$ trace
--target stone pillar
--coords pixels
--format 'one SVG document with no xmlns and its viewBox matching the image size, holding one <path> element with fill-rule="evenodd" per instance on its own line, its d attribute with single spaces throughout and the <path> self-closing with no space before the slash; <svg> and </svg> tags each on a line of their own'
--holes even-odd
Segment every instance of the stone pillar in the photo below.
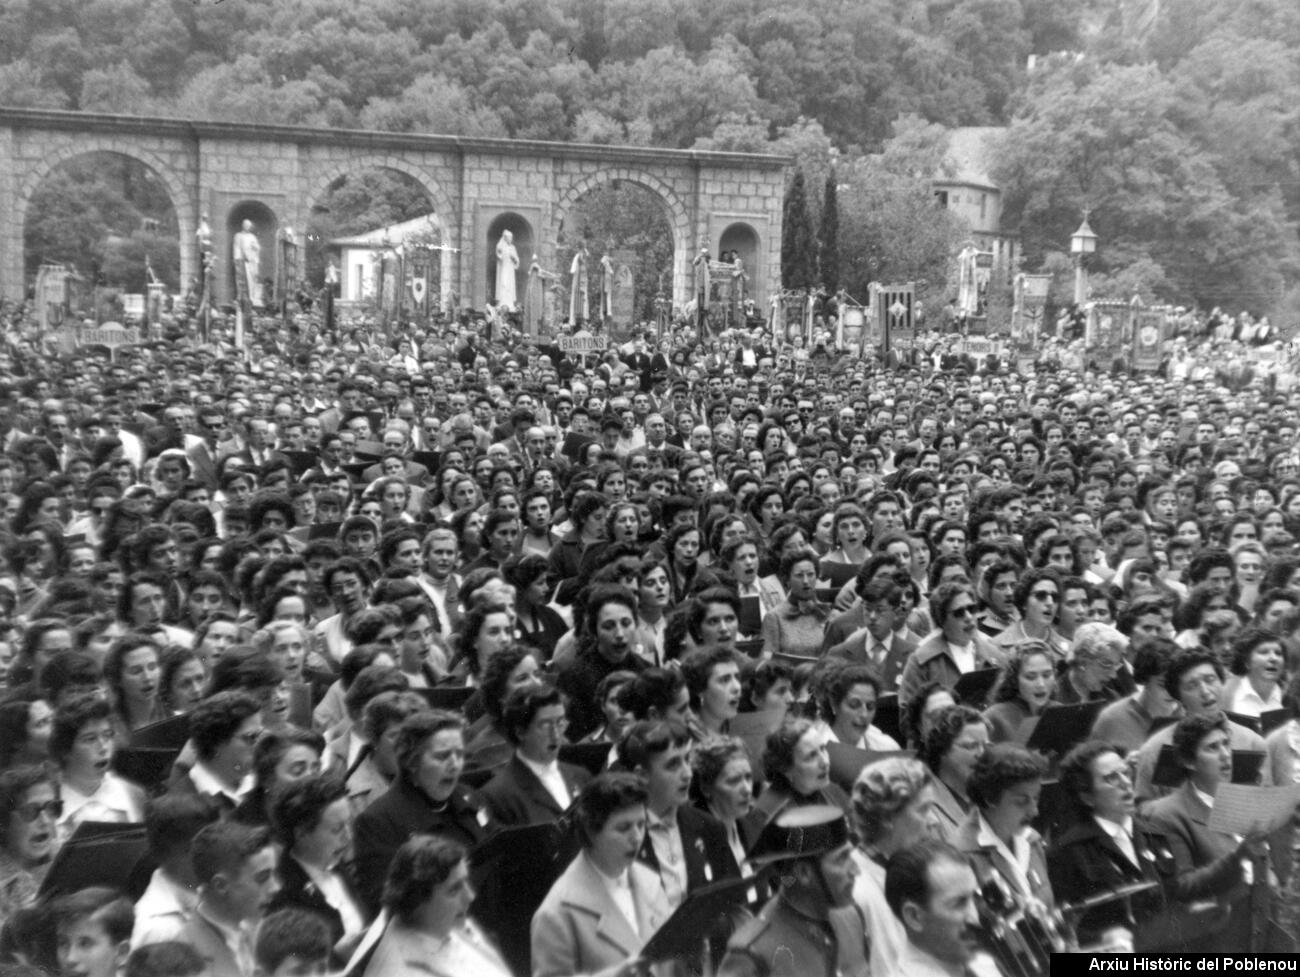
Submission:
<svg viewBox="0 0 1300 977">
<path fill-rule="evenodd" d="M 0 298 L 11 300 L 20 300 L 24 297 L 23 266 L 23 237 L 18 212 L 19 176 L 19 163 L 17 159 L 14 130 L 8 127 L 0 127 Z"/>
</svg>

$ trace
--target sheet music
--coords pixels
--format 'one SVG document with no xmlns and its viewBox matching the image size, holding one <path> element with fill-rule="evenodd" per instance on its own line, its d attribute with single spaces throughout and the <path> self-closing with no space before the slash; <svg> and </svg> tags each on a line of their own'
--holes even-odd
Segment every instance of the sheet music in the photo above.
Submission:
<svg viewBox="0 0 1300 977">
<path fill-rule="evenodd" d="M 1215 795 L 1215 802 L 1207 825 L 1208 829 L 1245 836 L 1263 824 L 1271 831 L 1275 830 L 1292 817 L 1300 803 L 1300 784 L 1277 787 L 1261 787 L 1250 785 L 1225 783 L 1220 785 Z"/>
</svg>

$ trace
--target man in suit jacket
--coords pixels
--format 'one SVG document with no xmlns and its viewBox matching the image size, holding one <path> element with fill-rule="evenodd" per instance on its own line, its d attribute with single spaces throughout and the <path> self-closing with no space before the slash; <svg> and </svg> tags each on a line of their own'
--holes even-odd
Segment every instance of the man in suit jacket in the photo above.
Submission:
<svg viewBox="0 0 1300 977">
<path fill-rule="evenodd" d="M 899 687 L 906 662 L 917 649 L 916 643 L 898 636 L 894 627 L 902 604 L 902 590 L 892 581 L 885 578 L 870 581 L 861 592 L 861 606 L 865 625 L 843 641 L 831 647 L 826 655 L 871 667 L 881 679 L 882 694 L 894 691 Z"/>
<path fill-rule="evenodd" d="M 193 915 L 176 936 L 176 940 L 192 946 L 206 962 L 205 974 L 215 977 L 250 977 L 253 971 L 253 941 L 257 926 L 280 890 L 279 876 L 276 870 L 276 852 L 266 829 L 243 824 L 233 820 L 221 820 L 201 828 L 191 844 L 191 858 L 201 894 Z"/>
<path fill-rule="evenodd" d="M 1209 829 L 1210 810 L 1191 778 L 1174 792 L 1151 803 L 1146 815 L 1149 825 L 1169 842 L 1178 874 L 1173 878 L 1172 897 L 1182 904 L 1212 898 L 1230 911 L 1226 921 L 1219 917 L 1220 926 L 1206 925 L 1185 928 L 1180 942 L 1171 948 L 1183 952 L 1247 952 L 1264 949 L 1267 915 L 1254 911 L 1250 871 L 1255 882 L 1268 889 L 1266 858 L 1255 852 L 1262 843 L 1262 837 L 1245 838 Z M 1189 717 L 1178 724 L 1212 722 L 1206 717 Z"/>
<path fill-rule="evenodd" d="M 567 725 L 563 695 L 551 685 L 529 685 L 510 692 L 503 709 L 502 721 L 507 737 L 515 748 L 513 756 L 481 791 L 493 821 L 503 826 L 522 826 L 557 821 L 591 778 L 583 768 L 557 761 Z"/>
<path fill-rule="evenodd" d="M 721 821 L 690 806 L 691 763 L 689 757 L 692 741 L 688 727 L 676 720 L 638 722 L 628 730 L 618 748 L 621 765 L 645 778 L 648 793 L 647 832 L 637 860 L 657 872 L 670 906 L 675 909 L 688 893 L 710 883 L 741 876 Z"/>
</svg>

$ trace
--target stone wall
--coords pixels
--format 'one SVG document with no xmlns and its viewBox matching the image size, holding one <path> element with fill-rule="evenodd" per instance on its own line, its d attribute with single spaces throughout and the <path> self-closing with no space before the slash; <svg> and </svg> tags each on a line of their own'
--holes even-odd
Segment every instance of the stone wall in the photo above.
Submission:
<svg viewBox="0 0 1300 977">
<path fill-rule="evenodd" d="M 743 222 L 759 236 L 759 267 L 750 269 L 751 289 L 764 296 L 779 283 L 781 204 L 787 159 L 767 156 L 422 135 L 196 122 L 181 120 L 0 108 L 0 295 L 16 298 L 31 284 L 23 282 L 23 228 L 32 192 L 60 163 L 91 151 L 115 152 L 137 159 L 156 172 L 171 196 L 180 227 L 182 283 L 199 271 L 195 232 L 200 214 L 208 212 L 219 266 L 217 298 L 226 301 L 230 236 L 227 224 L 232 209 L 258 203 L 273 213 L 279 225 L 303 232 L 313 205 L 338 178 L 369 168 L 389 168 L 412 177 L 425 189 L 449 231 L 448 245 L 459 250 L 444 253 L 443 283 L 466 303 L 480 308 L 488 294 L 489 228 L 497 219 L 523 220 L 534 232 L 531 245 L 545 267 L 557 269 L 557 236 L 566 212 L 583 193 L 610 180 L 629 180 L 660 196 L 674 236 L 673 299 L 679 306 L 690 299 L 690 261 L 703 241 L 717 255 L 720 236 L 728 226 Z"/>
</svg>

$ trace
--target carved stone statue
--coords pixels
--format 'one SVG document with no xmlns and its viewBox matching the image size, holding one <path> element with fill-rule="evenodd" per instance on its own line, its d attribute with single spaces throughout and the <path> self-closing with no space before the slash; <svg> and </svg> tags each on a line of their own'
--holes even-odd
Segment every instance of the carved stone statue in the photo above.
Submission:
<svg viewBox="0 0 1300 977">
<path fill-rule="evenodd" d="M 512 231 L 504 230 L 496 246 L 497 267 L 496 271 L 495 298 L 497 306 L 513 310 L 517 305 L 517 271 L 520 265 L 520 260 L 513 242 Z"/>
<path fill-rule="evenodd" d="M 542 269 L 538 255 L 533 255 L 529 269 L 523 305 L 523 317 L 526 335 L 537 336 L 548 317 L 547 291 L 549 284 L 558 281 L 559 275 Z"/>
<path fill-rule="evenodd" d="M 615 267 L 607 253 L 600 258 L 601 278 L 600 301 L 600 310 L 599 315 L 602 319 L 611 317 L 613 313 L 613 296 L 615 281 Z"/>
<path fill-rule="evenodd" d="M 254 231 L 254 224 L 249 220 L 244 220 L 240 231 L 234 237 L 232 251 L 238 294 L 241 299 L 246 299 L 251 306 L 262 306 L 262 284 L 259 276 L 260 266 L 260 243 Z"/>
<path fill-rule="evenodd" d="M 589 317 L 589 290 L 588 274 L 589 254 L 585 243 L 579 247 L 572 260 L 570 269 L 571 281 L 570 306 L 570 320 L 575 326 Z"/>
</svg>

